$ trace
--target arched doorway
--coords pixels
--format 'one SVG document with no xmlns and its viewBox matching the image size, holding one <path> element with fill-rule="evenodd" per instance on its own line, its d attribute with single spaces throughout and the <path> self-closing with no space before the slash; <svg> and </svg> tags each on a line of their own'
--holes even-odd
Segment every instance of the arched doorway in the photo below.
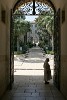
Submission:
<svg viewBox="0 0 67 100">
<path fill-rule="evenodd" d="M 39 2 L 42 4 L 42 2 L 47 4 L 53 8 L 55 15 L 55 27 L 53 28 L 55 28 L 54 32 L 55 30 L 54 35 L 54 56 L 55 64 L 54 77 L 54 84 L 58 87 L 56 88 L 60 88 L 60 43 L 59 38 L 60 40 L 60 33 L 59 35 L 60 31 L 60 10 L 57 11 L 57 14 L 55 8 L 51 1 L 50 0 L 48 1 L 43 2 L 45 1 L 38 1 Z M 12 30 L 13 24 L 12 19 L 13 21 L 13 12 L 17 9 L 19 9 L 17 8 L 23 4 L 27 4 L 27 3 L 32 1 L 24 1 L 21 0 L 17 2 L 14 7 L 12 11 L 10 12 L 12 13 L 11 16 L 11 48 L 10 46 L 11 50 L 11 55 L 10 53 L 11 57 L 11 58 L 10 62 L 11 60 L 10 68 L 10 84 L 12 88 L 12 84 L 14 80 L 14 67 L 13 64 L 14 66 L 13 60 L 14 62 L 13 54 L 14 56 L 13 44 L 13 40 L 12 42 L 13 38 L 13 34 Z M 36 1 L 34 0 L 32 2 L 32 12 L 31 14 L 34 15 L 38 14 L 36 12 L 36 2 L 35 4 Z M 40 8 L 40 10 L 44 11 L 43 10 L 43 9 Z M 27 15 L 26 11 L 25 9 L 25 12 Z M 30 4 L 29 5 L 30 7 Z M 39 7 L 39 4 L 38 5 Z"/>
</svg>

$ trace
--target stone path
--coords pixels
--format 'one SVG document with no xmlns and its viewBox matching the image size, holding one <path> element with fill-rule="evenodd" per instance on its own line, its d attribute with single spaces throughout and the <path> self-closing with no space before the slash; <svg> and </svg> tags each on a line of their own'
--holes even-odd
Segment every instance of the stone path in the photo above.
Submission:
<svg viewBox="0 0 67 100">
<path fill-rule="evenodd" d="M 42 51 L 39 47 L 36 47 L 31 49 L 30 48 L 29 52 L 26 57 L 21 56 L 23 55 L 17 56 L 15 56 L 15 62 L 14 60 L 15 67 L 15 71 L 14 76 L 15 74 L 13 89 L 11 91 L 7 91 L 2 100 L 64 100 L 63 96 L 62 95 L 54 85 L 53 84 L 51 79 L 50 84 L 46 85 L 44 84 L 43 79 L 44 74 L 43 70 L 43 66 L 44 60 L 45 60 L 47 56 L 48 57 L 50 58 L 50 62 L 49 62 L 51 66 L 52 72 L 52 76 L 53 74 L 53 56 L 49 55 L 43 55 Z"/>
</svg>

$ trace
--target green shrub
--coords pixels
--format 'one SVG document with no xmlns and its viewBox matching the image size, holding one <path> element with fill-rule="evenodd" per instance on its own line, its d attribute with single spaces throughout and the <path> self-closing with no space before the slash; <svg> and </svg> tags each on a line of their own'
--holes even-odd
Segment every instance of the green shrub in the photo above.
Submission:
<svg viewBox="0 0 67 100">
<path fill-rule="evenodd" d="M 54 52 L 52 51 L 47 50 L 47 54 L 55 55 L 54 54 Z"/>
<path fill-rule="evenodd" d="M 14 55 L 18 55 L 23 53 L 20 51 L 16 51 L 15 50 Z"/>
</svg>

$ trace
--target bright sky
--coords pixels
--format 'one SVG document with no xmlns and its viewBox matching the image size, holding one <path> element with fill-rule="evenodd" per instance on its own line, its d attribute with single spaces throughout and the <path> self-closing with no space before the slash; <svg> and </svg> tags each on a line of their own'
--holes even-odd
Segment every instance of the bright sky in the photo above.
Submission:
<svg viewBox="0 0 67 100">
<path fill-rule="evenodd" d="M 24 20 L 29 21 L 34 21 L 35 19 L 35 18 L 39 17 L 35 15 L 28 15 L 30 16 L 26 15 L 25 17 L 27 18 Z"/>
</svg>

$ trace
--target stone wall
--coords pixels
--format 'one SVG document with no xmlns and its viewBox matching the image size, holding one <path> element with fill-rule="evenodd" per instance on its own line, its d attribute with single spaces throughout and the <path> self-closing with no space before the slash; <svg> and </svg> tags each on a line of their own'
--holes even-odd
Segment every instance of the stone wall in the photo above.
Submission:
<svg viewBox="0 0 67 100">
<path fill-rule="evenodd" d="M 1 97 L 3 93 L 4 93 L 7 88 L 9 84 L 9 80 L 10 70 L 10 9 L 7 4 L 8 4 L 7 0 L 6 1 L 5 3 L 5 0 L 0 0 L 0 97 Z"/>
<path fill-rule="evenodd" d="M 61 90 L 64 95 L 66 98 L 67 100 L 67 0 L 64 4 L 63 6 L 63 3 L 61 9 L 64 10 L 65 10 L 65 20 L 62 24 L 62 19 L 61 21 Z M 62 16 L 62 12 L 61 10 L 61 14 Z"/>
<path fill-rule="evenodd" d="M 60 8 L 61 12 L 60 10 L 60 20 L 61 34 L 61 68 L 60 81 L 60 90 L 62 93 L 66 98 L 67 100 L 67 84 L 66 86 L 67 82 L 67 1 L 65 0 L 53 0 L 55 1 L 52 0 L 55 5 L 56 9 L 56 10 Z M 66 21 L 62 22 L 62 11 L 64 11 L 65 9 L 65 20 Z"/>
</svg>

